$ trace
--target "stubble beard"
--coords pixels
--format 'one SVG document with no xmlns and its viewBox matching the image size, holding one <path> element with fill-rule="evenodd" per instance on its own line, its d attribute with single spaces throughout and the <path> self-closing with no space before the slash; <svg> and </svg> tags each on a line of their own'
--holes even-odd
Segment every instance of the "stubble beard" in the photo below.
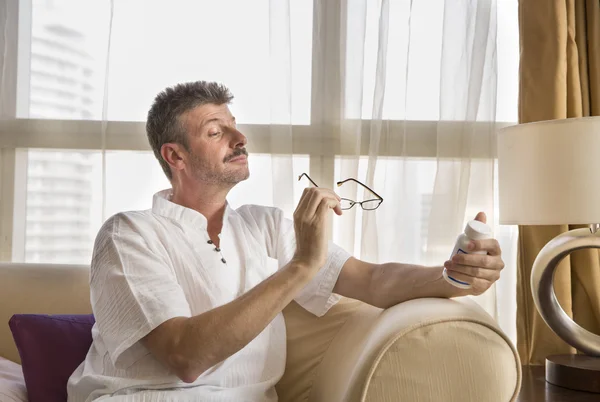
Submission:
<svg viewBox="0 0 600 402">
<path fill-rule="evenodd" d="M 210 166 L 205 163 L 203 159 L 192 153 L 190 159 L 194 176 L 198 181 L 213 184 L 221 184 L 231 186 L 249 178 L 249 171 L 247 164 L 244 169 L 240 168 L 218 172 L 213 171 Z"/>
</svg>

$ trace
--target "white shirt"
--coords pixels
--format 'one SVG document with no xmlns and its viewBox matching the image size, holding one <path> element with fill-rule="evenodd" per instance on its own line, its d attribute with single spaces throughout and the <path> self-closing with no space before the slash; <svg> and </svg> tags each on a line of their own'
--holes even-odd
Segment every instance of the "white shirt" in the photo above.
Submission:
<svg viewBox="0 0 600 402">
<path fill-rule="evenodd" d="M 72 375 L 68 383 L 69 402 L 108 401 L 200 401 L 204 402 L 245 401 L 277 401 L 274 386 L 283 374 L 286 354 L 285 324 L 281 313 L 253 340 L 241 350 L 203 373 L 194 383 L 186 384 L 155 359 L 139 341 L 163 322 L 174 317 L 189 317 L 197 315 L 232 301 L 267 278 L 290 261 L 295 251 L 295 235 L 292 223 L 279 209 L 247 205 L 235 210 L 227 206 L 220 236 L 220 251 L 215 250 L 215 245 L 208 243 L 207 220 L 202 214 L 169 201 L 172 190 L 165 190 L 154 195 L 152 210 L 120 213 L 107 220 L 97 235 L 91 266 L 91 302 L 96 321 L 92 330 L 93 342 L 85 360 Z M 326 264 L 315 277 L 294 299 L 307 310 L 318 316 L 323 315 L 340 297 L 331 293 L 342 267 L 351 255 L 331 243 Z"/>
</svg>

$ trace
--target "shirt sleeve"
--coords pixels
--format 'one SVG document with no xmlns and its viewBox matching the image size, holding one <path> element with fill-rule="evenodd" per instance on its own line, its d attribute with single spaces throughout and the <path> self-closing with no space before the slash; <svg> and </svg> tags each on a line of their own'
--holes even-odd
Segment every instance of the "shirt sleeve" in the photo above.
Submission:
<svg viewBox="0 0 600 402">
<path fill-rule="evenodd" d="M 149 228 L 145 228 L 141 218 L 134 219 L 124 214 L 118 214 L 109 219 L 102 227 L 96 239 L 92 260 L 90 281 L 92 306 L 101 340 L 108 352 L 112 362 L 118 368 L 126 368 L 149 352 L 139 341 L 159 325 L 173 317 L 191 317 L 191 311 L 184 293 L 177 280 L 165 254 L 150 248 L 142 233 L 149 232 Z"/>
<path fill-rule="evenodd" d="M 296 297 L 295 301 L 308 311 L 317 316 L 322 316 L 334 305 L 339 301 L 340 296 L 333 293 L 333 289 L 336 283 L 343 266 L 347 260 L 352 256 L 349 253 L 334 243 L 329 241 L 328 256 L 325 264 L 314 277 L 301 291 Z M 278 260 L 279 268 L 285 266 L 292 258 L 296 249 L 296 240 L 293 222 L 285 217 L 282 210 L 273 208 L 272 230 L 275 232 L 269 236 L 272 242 L 268 247 L 269 256 Z"/>
</svg>

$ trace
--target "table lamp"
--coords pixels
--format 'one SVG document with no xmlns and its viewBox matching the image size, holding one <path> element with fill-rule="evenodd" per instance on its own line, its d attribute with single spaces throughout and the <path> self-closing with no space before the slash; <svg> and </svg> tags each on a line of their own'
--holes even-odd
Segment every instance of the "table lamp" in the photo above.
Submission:
<svg viewBox="0 0 600 402">
<path fill-rule="evenodd" d="M 600 141 L 600 116 L 544 121 L 511 126 L 498 130 L 499 224 L 538 225 L 585 224 L 590 228 L 575 229 L 559 235 L 545 245 L 534 261 L 531 277 L 531 287 L 536 308 L 547 325 L 562 339 L 585 355 L 555 355 L 546 357 L 546 382 L 568 388 L 600 393 L 600 337 L 586 330 L 573 321 L 561 307 L 554 292 L 553 279 L 558 263 L 573 251 L 586 248 L 600 248 Z"/>
</svg>

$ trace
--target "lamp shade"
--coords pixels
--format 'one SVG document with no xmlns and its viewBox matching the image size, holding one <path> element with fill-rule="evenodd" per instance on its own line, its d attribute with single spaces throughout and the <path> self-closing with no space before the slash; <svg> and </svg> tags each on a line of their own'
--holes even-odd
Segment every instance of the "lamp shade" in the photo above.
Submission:
<svg viewBox="0 0 600 402">
<path fill-rule="evenodd" d="M 563 224 L 587 224 L 600 223 L 600 117 L 585 117 L 529 123 L 506 127 L 498 131 L 499 219 L 501 224 L 542 225 Z"/>
</svg>

